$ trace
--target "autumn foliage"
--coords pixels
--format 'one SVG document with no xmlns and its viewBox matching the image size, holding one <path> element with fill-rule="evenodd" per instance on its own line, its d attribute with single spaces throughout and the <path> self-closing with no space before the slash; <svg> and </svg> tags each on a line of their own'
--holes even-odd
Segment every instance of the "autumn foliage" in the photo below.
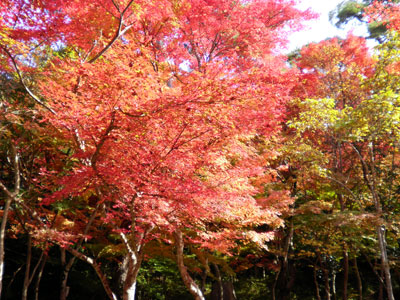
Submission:
<svg viewBox="0 0 400 300">
<path fill-rule="evenodd" d="M 0 234 L 0 277 L 4 274 L 4 239 L 26 239 L 27 249 L 22 298 L 27 299 L 33 278 L 37 278 L 36 299 L 40 281 L 48 258 L 57 248 L 61 269 L 60 300 L 67 300 L 69 276 L 78 259 L 85 264 L 110 299 L 134 299 L 141 271 L 153 259 L 172 259 L 187 289 L 195 299 L 204 299 L 207 280 L 218 284 L 219 291 L 223 294 L 223 275 L 258 268 L 271 269 L 273 281 L 271 292 L 278 299 L 288 299 L 293 285 L 289 275 L 295 271 L 295 260 L 312 267 L 318 298 L 319 292 L 317 272 L 321 271 L 329 298 L 329 257 L 336 257 L 343 265 L 344 278 L 349 275 L 349 258 L 357 260 L 365 244 L 351 238 L 352 232 L 378 240 L 379 249 L 364 256 L 382 255 L 381 286 L 391 283 L 389 265 L 383 256 L 386 250 L 385 230 L 394 235 L 396 218 L 388 215 L 391 208 L 397 207 L 395 195 L 398 163 L 397 138 L 398 60 L 393 49 L 398 49 L 398 36 L 391 31 L 377 58 L 372 56 L 364 38 L 349 34 L 346 39 L 335 38 L 305 46 L 288 60 L 282 53 L 289 33 L 302 29 L 302 22 L 315 16 L 309 11 L 300 11 L 292 0 L 163 0 L 159 1 L 71 0 L 5 0 L 0 3 L 0 79 L 4 84 L 0 94 L 1 154 L 0 180 L 2 211 Z M 366 10 L 371 19 L 386 23 L 391 30 L 397 30 L 398 5 L 377 1 Z M 347 278 L 344 285 L 343 299 L 347 299 Z M 32 250 L 40 254 L 39 259 L 32 260 Z"/>
</svg>

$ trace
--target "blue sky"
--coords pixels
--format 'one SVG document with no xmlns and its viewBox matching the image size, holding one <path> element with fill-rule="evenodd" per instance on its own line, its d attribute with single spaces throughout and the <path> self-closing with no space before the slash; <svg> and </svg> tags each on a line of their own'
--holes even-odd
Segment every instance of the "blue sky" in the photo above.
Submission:
<svg viewBox="0 0 400 300">
<path fill-rule="evenodd" d="M 315 12 L 320 14 L 320 18 L 306 23 L 307 27 L 300 32 L 294 33 L 290 37 L 289 51 L 293 50 L 311 42 L 317 42 L 327 38 L 336 36 L 345 37 L 350 29 L 354 28 L 353 33 L 357 35 L 365 35 L 365 28 L 361 27 L 354 27 L 356 23 L 350 24 L 344 29 L 340 30 L 330 23 L 329 18 L 329 12 L 335 9 L 337 5 L 344 0 L 299 0 L 297 7 L 304 9 L 311 8 Z"/>
</svg>

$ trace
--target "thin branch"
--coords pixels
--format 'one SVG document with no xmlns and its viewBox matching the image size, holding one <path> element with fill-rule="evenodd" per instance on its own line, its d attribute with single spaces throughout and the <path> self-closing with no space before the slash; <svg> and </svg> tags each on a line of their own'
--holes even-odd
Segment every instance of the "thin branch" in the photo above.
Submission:
<svg viewBox="0 0 400 300">
<path fill-rule="evenodd" d="M 11 60 L 15 70 L 16 70 L 17 74 L 21 84 L 22 84 L 24 88 L 32 99 L 40 105 L 42 106 L 54 114 L 58 114 L 52 108 L 48 106 L 33 93 L 25 83 L 23 79 L 22 74 L 19 68 L 15 59 L 8 50 L 8 49 L 3 46 L 0 46 L 6 53 L 7 55 Z"/>
<path fill-rule="evenodd" d="M 124 21 L 124 15 L 131 5 L 133 4 L 134 0 L 131 0 L 125 8 L 120 14 L 119 25 L 118 23 L 118 28 L 114 36 L 108 44 L 95 56 L 91 59 L 90 58 L 89 63 L 93 63 L 105 53 L 115 42 L 133 26 L 133 24 L 128 25 L 123 29 L 122 29 Z M 120 13 L 120 9 L 117 4 L 113 1 L 114 6 L 116 7 Z"/>
<path fill-rule="evenodd" d="M 358 148 L 353 144 L 355 143 L 350 143 L 351 146 L 355 151 L 360 160 L 362 167 L 363 173 L 363 177 L 365 182 L 370 190 L 372 191 L 373 189 L 371 185 L 370 181 L 368 177 L 368 167 Z"/>
<path fill-rule="evenodd" d="M 76 250 L 72 248 L 66 248 L 67 251 L 71 253 L 74 257 L 78 258 L 83 261 L 86 262 L 92 266 L 97 274 L 106 292 L 108 297 L 112 300 L 116 300 L 118 299 L 116 295 L 112 292 L 111 288 L 109 285 L 108 280 L 104 273 L 102 272 L 99 264 L 93 259 Z"/>
<path fill-rule="evenodd" d="M 91 159 L 91 165 L 92 165 L 94 169 L 96 169 L 96 165 L 99 153 L 107 138 L 110 132 L 113 130 L 114 126 L 116 111 L 114 110 L 111 114 L 111 120 L 102 137 L 98 144 L 96 145 L 96 149 Z"/>
<path fill-rule="evenodd" d="M 345 184 L 338 180 L 330 176 L 327 177 L 327 178 L 333 181 L 341 186 L 349 192 L 354 199 L 355 201 L 359 202 L 359 198 L 352 192 L 350 188 L 348 188 Z"/>
</svg>

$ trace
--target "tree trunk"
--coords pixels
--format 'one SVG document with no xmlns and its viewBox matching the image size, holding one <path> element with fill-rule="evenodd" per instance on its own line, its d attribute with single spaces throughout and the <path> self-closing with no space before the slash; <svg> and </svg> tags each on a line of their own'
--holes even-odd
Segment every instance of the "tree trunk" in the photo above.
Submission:
<svg viewBox="0 0 400 300">
<path fill-rule="evenodd" d="M 236 294 L 234 288 L 233 282 L 231 281 L 226 281 L 228 282 L 223 282 L 223 293 L 224 297 L 223 300 L 236 300 Z"/>
<path fill-rule="evenodd" d="M 28 289 L 30 284 L 30 271 L 32 252 L 32 244 L 31 237 L 28 233 L 28 239 L 27 254 L 26 263 L 24 280 L 23 284 L 22 295 L 22 300 L 27 300 L 28 293 Z"/>
<path fill-rule="evenodd" d="M 381 253 L 381 262 L 385 278 L 385 282 L 387 295 L 389 300 L 394 300 L 393 290 L 392 285 L 391 279 L 390 268 L 387 254 L 387 250 L 385 234 L 385 227 L 386 226 L 382 225 L 377 228 L 377 230 L 378 238 L 380 251 Z"/>
<path fill-rule="evenodd" d="M 12 199 L 11 197 L 7 197 L 6 199 L 5 206 L 3 213 L 0 229 L 0 297 L 1 299 L 2 291 L 2 286 L 4 270 L 4 255 L 5 253 L 4 248 L 5 236 L 7 220 Z"/>
<path fill-rule="evenodd" d="M 276 300 L 276 286 L 278 281 L 280 270 L 282 268 L 280 268 L 275 276 L 274 282 L 272 288 L 272 300 Z"/>
<path fill-rule="evenodd" d="M 137 281 L 137 277 L 140 269 L 141 261 L 142 260 L 137 257 L 133 258 L 129 254 L 123 259 L 127 260 L 124 263 L 126 268 L 124 277 L 123 290 L 123 300 L 134 300 L 135 298 L 136 289 Z"/>
<path fill-rule="evenodd" d="M 39 291 L 40 283 L 43 273 L 44 268 L 46 264 L 48 258 L 48 254 L 46 252 L 44 259 L 42 260 L 40 268 L 38 274 L 35 286 L 35 300 L 39 300 Z"/>
<path fill-rule="evenodd" d="M 379 283 L 379 291 L 378 300 L 383 300 L 384 290 L 384 284 L 381 280 Z M 383 269 L 381 269 L 381 276 L 382 278 L 384 274 L 383 273 Z"/>
<path fill-rule="evenodd" d="M 60 249 L 61 253 L 61 264 L 63 268 L 62 273 L 60 291 L 60 300 L 67 300 L 67 299 L 69 292 L 69 288 L 67 285 L 69 273 L 72 267 L 75 260 L 75 257 L 71 257 L 68 262 L 67 264 L 66 259 L 66 250 L 62 248 Z"/>
<path fill-rule="evenodd" d="M 178 229 L 176 229 L 174 236 L 175 234 L 176 249 L 177 255 L 176 255 L 178 267 L 179 270 L 184 283 L 187 288 L 196 300 L 205 300 L 204 296 L 201 291 L 200 289 L 193 279 L 189 274 L 185 265 L 184 266 L 183 253 L 184 245 L 183 241 L 182 232 Z"/>
<path fill-rule="evenodd" d="M 290 246 L 292 242 L 294 230 L 293 227 L 293 221 L 290 221 L 287 234 L 285 236 L 283 247 L 283 256 L 279 258 L 280 264 L 280 270 L 278 274 L 276 284 L 274 287 L 274 296 L 278 300 L 290 300 L 290 292 L 292 287 L 294 283 L 294 274 L 291 274 L 290 266 L 288 256 L 290 250 Z"/>
<path fill-rule="evenodd" d="M 320 294 L 318 281 L 317 278 L 317 271 L 316 266 L 314 263 L 313 272 L 313 278 L 315 286 L 316 292 L 316 296 L 317 300 L 321 300 Z"/>
<path fill-rule="evenodd" d="M 344 249 L 343 256 L 343 300 L 347 300 L 348 298 L 348 286 L 349 268 L 349 260 L 348 253 L 347 249 Z"/>
<path fill-rule="evenodd" d="M 357 259 L 356 256 L 353 260 L 354 268 L 356 274 L 357 280 L 357 285 L 359 296 L 359 300 L 361 300 L 363 299 L 362 292 L 362 282 L 358 267 L 357 263 Z"/>
<path fill-rule="evenodd" d="M 323 271 L 324 275 L 325 287 L 326 300 L 331 300 L 330 288 L 329 281 L 329 270 L 326 268 L 324 268 Z"/>
<path fill-rule="evenodd" d="M 353 147 L 355 150 L 361 161 L 364 180 L 367 186 L 371 193 L 374 203 L 376 213 L 380 218 L 383 212 L 382 207 L 379 196 L 377 190 L 377 174 L 375 166 L 375 144 L 373 140 L 369 145 L 370 166 L 368 166 L 366 162 L 362 156 L 360 151 L 354 144 Z M 385 281 L 387 296 L 389 300 L 394 300 L 393 290 L 392 285 L 391 279 L 390 268 L 387 253 L 387 248 L 385 234 L 385 225 L 380 225 L 376 228 L 381 258 L 381 265 Z"/>
<path fill-rule="evenodd" d="M 336 285 L 336 272 L 333 272 L 332 277 L 332 292 L 333 300 L 337 300 Z"/>
<path fill-rule="evenodd" d="M 0 180 L 0 189 L 4 191 L 6 195 L 5 205 L 1 222 L 0 229 L 0 300 L 2 295 L 2 288 L 4 269 L 4 256 L 5 252 L 4 247 L 6 228 L 8 216 L 11 204 L 13 200 L 15 200 L 20 190 L 20 179 L 19 156 L 16 148 L 12 142 L 10 145 L 14 170 L 14 192 L 10 192 L 4 184 Z"/>
<path fill-rule="evenodd" d="M 215 270 L 218 286 L 218 298 L 219 300 L 223 300 L 224 298 L 224 292 L 222 280 L 218 265 L 217 266 L 214 262 L 213 265 Z"/>
<path fill-rule="evenodd" d="M 201 289 L 202 293 L 204 293 L 206 285 L 207 274 L 207 270 L 205 269 L 202 274 L 201 278 L 202 278 L 200 289 Z"/>
</svg>

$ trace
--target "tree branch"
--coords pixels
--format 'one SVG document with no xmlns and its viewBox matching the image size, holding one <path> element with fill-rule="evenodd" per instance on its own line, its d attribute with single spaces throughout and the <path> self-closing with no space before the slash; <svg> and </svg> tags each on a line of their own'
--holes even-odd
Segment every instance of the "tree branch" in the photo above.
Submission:
<svg viewBox="0 0 400 300">
<path fill-rule="evenodd" d="M 31 98 L 40 105 L 42 106 L 51 112 L 51 113 L 56 114 L 56 110 L 55 112 L 51 107 L 48 106 L 33 93 L 25 83 L 23 79 L 21 71 L 20 71 L 16 61 L 15 59 L 8 50 L 8 49 L 3 46 L 0 46 L 11 60 L 15 70 L 16 70 L 17 74 L 21 84 L 22 84 L 24 88 Z"/>
<path fill-rule="evenodd" d="M 131 0 L 122 12 L 121 13 L 120 10 L 119 6 L 113 1 L 112 1 L 114 5 L 116 8 L 120 13 L 120 17 L 119 21 L 118 28 L 114 36 L 108 44 L 96 55 L 91 59 L 90 58 L 89 63 L 93 63 L 99 58 L 127 31 L 134 25 L 132 24 L 128 25 L 123 29 L 122 29 L 124 21 L 124 15 L 131 5 L 133 4 L 134 0 Z"/>
</svg>

